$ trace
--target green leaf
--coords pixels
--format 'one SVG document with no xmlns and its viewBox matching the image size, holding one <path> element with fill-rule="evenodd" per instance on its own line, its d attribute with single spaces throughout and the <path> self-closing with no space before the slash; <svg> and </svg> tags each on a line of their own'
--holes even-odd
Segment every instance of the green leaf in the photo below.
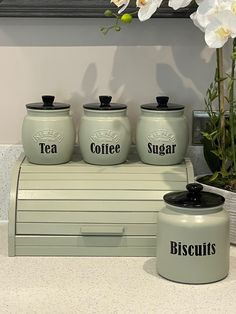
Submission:
<svg viewBox="0 0 236 314">
<path fill-rule="evenodd" d="M 219 174 L 219 172 L 215 172 L 209 179 L 209 182 L 213 182 L 214 181 L 218 178 Z"/>
<path fill-rule="evenodd" d="M 220 152 L 216 150 L 211 150 L 212 153 L 220 159 L 221 159 L 221 152 Z"/>
</svg>

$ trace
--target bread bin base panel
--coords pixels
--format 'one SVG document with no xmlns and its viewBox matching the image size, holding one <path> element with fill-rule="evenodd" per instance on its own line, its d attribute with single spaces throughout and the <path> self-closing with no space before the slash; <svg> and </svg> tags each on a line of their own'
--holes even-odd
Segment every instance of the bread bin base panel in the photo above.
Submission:
<svg viewBox="0 0 236 314">
<path fill-rule="evenodd" d="M 112 166 L 98 166 L 85 164 L 77 152 L 71 162 L 61 165 L 37 165 L 29 163 L 23 155 L 18 159 L 12 174 L 9 215 L 9 256 L 23 255 L 28 256 L 156 256 L 157 212 L 164 206 L 163 197 L 167 192 L 183 190 L 188 183 L 194 182 L 193 168 L 189 158 L 179 165 L 169 166 L 155 166 L 144 164 L 139 160 L 135 152 L 132 151 L 127 162 L 123 164 Z"/>
</svg>

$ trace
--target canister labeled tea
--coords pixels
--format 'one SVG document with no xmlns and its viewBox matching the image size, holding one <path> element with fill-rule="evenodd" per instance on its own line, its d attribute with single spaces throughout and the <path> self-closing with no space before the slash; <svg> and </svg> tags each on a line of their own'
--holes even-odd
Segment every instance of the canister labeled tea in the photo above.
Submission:
<svg viewBox="0 0 236 314">
<path fill-rule="evenodd" d="M 22 142 L 24 151 L 27 158 L 31 163 L 40 164 L 59 164 L 69 162 L 73 153 L 75 138 L 75 132 L 73 122 L 70 113 L 70 105 L 61 103 L 54 103 L 54 96 L 42 96 L 43 103 L 32 103 L 26 105 L 27 111 L 27 115 L 24 119 L 22 129 Z"/>
<path fill-rule="evenodd" d="M 206 192 L 201 192 L 203 187 L 199 184 L 187 184 L 188 191 L 168 193 L 163 197 L 166 205 L 158 214 L 157 251 L 157 270 L 160 275 L 170 280 L 178 282 L 194 284 L 210 283 L 221 280 L 228 275 L 229 267 L 229 249 L 230 245 L 229 238 L 229 219 L 228 215 L 222 206 L 224 202 L 224 198 L 217 194 Z"/>
<path fill-rule="evenodd" d="M 79 140 L 80 150 L 84 161 L 91 164 L 104 165 L 113 165 L 122 163 L 126 161 L 129 151 L 131 143 L 131 133 L 129 120 L 126 114 L 127 105 L 111 103 L 112 96 L 99 96 L 100 103 L 84 104 L 84 114 L 81 119 L 79 133 Z"/>
<path fill-rule="evenodd" d="M 163 96 L 161 97 L 156 97 L 157 104 L 149 104 L 141 105 L 141 115 L 137 124 L 136 139 L 137 151 L 142 162 L 155 165 L 171 165 L 181 163 L 185 156 L 188 144 L 188 128 L 186 119 L 184 115 L 184 106 L 173 104 L 168 104 L 169 97 Z"/>
</svg>

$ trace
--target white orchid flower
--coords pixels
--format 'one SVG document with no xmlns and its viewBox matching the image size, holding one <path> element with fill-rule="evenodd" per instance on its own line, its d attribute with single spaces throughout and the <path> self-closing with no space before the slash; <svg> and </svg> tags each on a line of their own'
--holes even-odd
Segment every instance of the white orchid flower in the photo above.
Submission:
<svg viewBox="0 0 236 314">
<path fill-rule="evenodd" d="M 205 0 L 200 2 L 197 10 L 199 14 L 204 15 L 214 15 L 220 13 L 221 11 L 229 9 L 229 11 L 232 4 L 232 0 Z"/>
<path fill-rule="evenodd" d="M 205 32 L 205 40 L 208 46 L 212 48 L 219 48 L 223 47 L 226 42 L 227 42 L 229 38 L 235 38 L 236 36 L 236 17 L 234 13 L 232 11 L 228 10 L 224 10 L 217 15 L 207 26 Z"/>
<path fill-rule="evenodd" d="M 163 0 L 138 0 L 136 1 L 136 5 L 139 9 L 140 8 L 138 12 L 138 17 L 140 21 L 144 21 L 148 20 L 156 11 L 158 7 L 159 8 Z"/>
<path fill-rule="evenodd" d="M 231 2 L 231 8 L 230 8 L 233 13 L 236 14 L 236 0 L 232 1 Z"/>
<path fill-rule="evenodd" d="M 118 12 L 118 14 L 122 13 L 127 7 L 129 4 L 130 0 L 111 0 L 111 3 L 114 3 L 117 7 L 121 7 L 121 8 Z"/>
<path fill-rule="evenodd" d="M 203 32 L 205 31 L 205 27 L 201 26 L 203 25 L 207 25 L 208 23 L 208 19 L 206 24 L 205 20 L 205 16 L 202 16 L 200 15 L 196 12 L 195 12 L 191 14 L 190 17 L 192 20 L 195 26 L 196 26 Z"/>
<path fill-rule="evenodd" d="M 175 10 L 179 9 L 180 8 L 188 6 L 192 1 L 193 0 L 169 0 L 169 7 L 171 7 Z"/>
<path fill-rule="evenodd" d="M 190 17 L 193 21 L 194 24 L 203 31 L 204 31 L 207 26 L 211 21 L 213 19 L 221 12 L 225 10 L 229 10 L 232 5 L 232 0 L 201 0 L 203 1 L 199 2 L 199 0 L 198 0 L 199 4 L 197 11 L 193 13 Z M 234 1 L 236 2 L 236 0 L 233 0 Z"/>
</svg>

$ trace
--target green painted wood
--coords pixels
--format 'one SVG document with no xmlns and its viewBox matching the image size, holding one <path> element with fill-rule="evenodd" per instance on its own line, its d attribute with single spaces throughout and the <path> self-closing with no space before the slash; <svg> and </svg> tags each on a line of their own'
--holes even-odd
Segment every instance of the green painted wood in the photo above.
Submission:
<svg viewBox="0 0 236 314">
<path fill-rule="evenodd" d="M 112 181 L 93 181 L 61 180 L 37 180 L 22 181 L 22 179 L 19 183 L 19 190 L 46 190 L 44 189 L 53 190 L 63 190 L 67 189 L 72 190 L 101 190 L 106 192 L 106 190 L 139 190 L 143 191 L 150 190 L 156 190 L 158 185 L 158 190 L 163 191 L 170 190 L 175 191 L 184 190 L 187 182 L 181 182 L 177 181 L 173 182 L 169 181 L 118 181 L 120 180 Z"/>
<path fill-rule="evenodd" d="M 82 223 L 156 223 L 157 219 L 157 212 L 96 212 L 96 216 L 93 212 L 60 212 L 54 213 L 56 212 L 34 211 L 17 211 L 17 222 L 66 222 L 64 223 L 70 222 L 77 223 L 75 222 Z"/>
<path fill-rule="evenodd" d="M 8 235 L 8 256 L 12 257 L 16 255 L 15 249 L 16 245 L 16 243 L 15 236 L 12 236 L 14 237 Z"/>
<path fill-rule="evenodd" d="M 22 256 L 26 255 L 27 256 L 156 256 L 156 247 L 87 247 L 65 246 L 16 246 L 16 254 Z"/>
<path fill-rule="evenodd" d="M 166 194 L 172 190 L 160 191 L 130 191 L 124 190 L 120 191 L 114 190 L 108 190 L 104 192 L 104 190 L 18 190 L 18 199 L 22 199 L 27 200 L 25 199 L 38 200 L 42 199 L 55 200 L 57 199 L 62 200 L 71 200 L 75 199 L 80 200 L 93 200 L 91 199 L 98 200 L 162 200 L 165 193 Z"/>
<path fill-rule="evenodd" d="M 16 236 L 16 246 L 87 246 L 91 247 L 100 246 L 129 246 L 148 247 L 152 247 L 156 246 L 156 236 L 67 236 L 35 236 L 29 235 L 31 236 Z"/>
<path fill-rule="evenodd" d="M 19 175 L 16 180 L 13 196 L 10 227 L 13 232 L 9 238 L 9 247 L 14 248 L 14 254 L 18 255 L 53 256 L 155 256 L 157 226 L 156 221 L 158 212 L 164 206 L 163 197 L 167 192 L 182 190 L 188 182 L 193 182 L 193 170 L 191 162 L 188 158 L 181 165 L 167 166 L 154 166 L 144 164 L 137 160 L 137 156 L 131 154 L 131 159 L 124 164 L 113 166 L 97 166 L 86 164 L 77 157 L 67 164 L 51 166 L 43 166 L 31 164 L 25 160 L 20 160 L 16 167 Z"/>
<path fill-rule="evenodd" d="M 129 162 L 122 164 L 118 165 L 106 166 L 99 166 L 87 164 L 82 161 L 74 162 L 70 162 L 65 164 L 57 165 L 40 165 L 30 164 L 26 159 L 22 165 L 22 173 L 31 172 L 47 172 L 47 173 L 51 172 L 56 173 L 54 172 L 62 173 L 66 172 L 79 173 L 85 172 L 96 173 L 140 173 L 161 173 L 159 174 L 166 173 L 172 174 L 179 173 L 186 173 L 186 166 L 185 162 L 178 165 L 166 166 L 158 166 L 143 164 L 141 161 L 132 163 L 133 162 Z"/>
<path fill-rule="evenodd" d="M 84 236 L 93 235 L 91 236 L 96 235 L 100 236 L 111 235 L 122 236 L 124 233 L 124 227 L 122 226 L 114 226 L 116 225 L 110 226 L 103 226 L 96 225 L 92 226 L 82 226 L 80 229 L 81 234 Z"/>
<path fill-rule="evenodd" d="M 24 154 L 21 154 L 14 166 L 11 175 L 11 179 L 10 200 L 10 204 L 8 212 L 8 218 L 9 222 L 8 227 L 8 255 L 11 256 L 15 256 L 15 232 L 16 234 L 15 225 L 15 221 L 16 213 L 17 207 L 16 209 L 17 203 L 17 191 L 21 164 L 24 159 Z"/>
<path fill-rule="evenodd" d="M 130 173 L 118 173 L 88 172 L 84 172 L 80 173 L 76 172 L 24 172 L 21 173 L 21 184 L 24 181 L 36 181 L 43 180 L 44 182 L 53 180 L 62 181 L 76 181 L 76 180 L 85 182 L 88 181 L 118 181 L 116 180 L 123 181 L 154 181 L 158 183 L 158 181 L 164 181 L 173 182 L 177 181 L 186 183 L 186 171 L 179 172 L 174 174 L 170 173 L 155 173 L 154 168 L 152 173 L 140 173 L 136 172 Z"/>
<path fill-rule="evenodd" d="M 149 212 L 160 211 L 164 205 L 164 201 L 152 201 L 148 200 L 142 201 L 136 201 L 102 200 L 48 200 L 18 200 L 17 205 L 18 211 L 52 211 L 56 212 L 63 211 L 85 211 L 89 212 L 106 211 L 112 212 L 117 211 L 121 212 L 132 211 L 137 212 L 141 211 Z"/>
<path fill-rule="evenodd" d="M 85 226 L 84 224 L 62 223 L 16 223 L 16 234 L 29 235 L 81 235 L 81 227 Z M 144 235 L 149 236 L 156 235 L 157 227 L 155 223 L 151 224 L 145 224 L 123 224 L 121 225 L 115 224 L 115 226 L 123 227 L 124 231 L 123 235 L 136 235 L 140 236 Z M 103 224 L 98 225 L 102 228 L 108 226 Z M 94 226 L 94 224 L 89 224 L 86 226 Z M 109 226 L 113 226 L 110 223 Z"/>
</svg>

